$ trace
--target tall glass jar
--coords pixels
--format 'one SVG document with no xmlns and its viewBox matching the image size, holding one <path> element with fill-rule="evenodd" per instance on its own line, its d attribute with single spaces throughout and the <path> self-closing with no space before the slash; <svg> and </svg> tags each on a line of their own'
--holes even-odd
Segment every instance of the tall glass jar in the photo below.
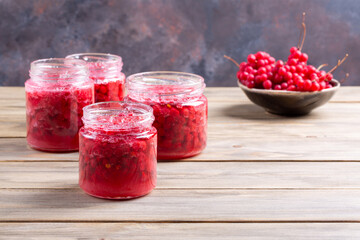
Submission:
<svg viewBox="0 0 360 240">
<path fill-rule="evenodd" d="M 94 81 L 95 89 L 95 102 L 114 101 L 122 101 L 124 97 L 125 79 L 125 75 L 121 72 L 123 64 L 121 56 L 101 53 L 81 53 L 67 56 L 66 58 L 77 59 L 81 59 L 87 62 L 90 73 L 90 78 Z"/>
<path fill-rule="evenodd" d="M 79 186 L 88 194 L 96 197 L 112 199 L 126 199 L 138 197 L 148 194 L 156 185 L 156 166 L 157 162 L 156 157 L 157 135 L 156 130 L 152 125 L 154 120 L 153 111 L 149 106 L 138 103 L 114 102 L 102 102 L 85 107 L 83 120 L 84 126 L 80 131 Z"/>
<path fill-rule="evenodd" d="M 78 150 L 79 145 L 78 138 L 78 131 L 82 125 L 81 117 L 83 113 L 82 108 L 94 102 L 93 91 L 93 83 L 89 80 L 87 67 L 85 62 L 81 60 L 65 59 L 60 59 L 53 58 L 51 59 L 44 59 L 35 61 L 31 63 L 30 74 L 30 79 L 25 82 L 26 101 L 27 139 L 28 144 L 33 148 L 44 151 L 61 152 L 73 151 Z"/>
<path fill-rule="evenodd" d="M 208 105 L 207 99 L 203 94 L 205 86 L 204 79 L 200 76 L 188 73 L 172 72 L 146 72 L 132 75 L 127 78 L 128 100 L 148 104 L 153 108 L 155 117 L 154 126 L 158 132 L 158 159 L 179 159 L 193 156 L 198 154 L 206 147 L 207 133 L 207 127 Z"/>
</svg>

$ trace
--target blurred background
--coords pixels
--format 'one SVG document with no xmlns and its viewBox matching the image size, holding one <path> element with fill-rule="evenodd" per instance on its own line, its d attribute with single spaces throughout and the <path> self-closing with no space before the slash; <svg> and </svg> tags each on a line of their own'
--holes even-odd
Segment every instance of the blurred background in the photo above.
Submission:
<svg viewBox="0 0 360 240">
<path fill-rule="evenodd" d="M 303 49 L 309 56 L 309 63 L 317 66 L 323 63 L 329 63 L 328 70 L 347 53 L 351 56 L 334 74 L 335 78 L 341 80 L 348 71 L 351 75 L 344 85 L 360 85 L 360 13 L 360 0 L 354 0 L 180 0 L 0 0 L 0 86 L 22 86 L 27 78 L 30 62 L 37 59 L 55 57 L 64 57 L 69 54 L 83 52 L 99 52 L 116 54 L 123 57 L 124 65 L 123 72 L 127 75 L 139 72 L 155 70 L 170 70 L 196 73 L 204 77 L 208 86 L 236 86 L 236 77 L 237 67 L 223 57 L 224 53 L 239 61 L 245 61 L 248 54 L 263 50 L 268 52 L 276 58 L 287 59 L 290 47 L 297 45 L 301 28 L 301 13 L 306 11 L 307 36 Z"/>
</svg>

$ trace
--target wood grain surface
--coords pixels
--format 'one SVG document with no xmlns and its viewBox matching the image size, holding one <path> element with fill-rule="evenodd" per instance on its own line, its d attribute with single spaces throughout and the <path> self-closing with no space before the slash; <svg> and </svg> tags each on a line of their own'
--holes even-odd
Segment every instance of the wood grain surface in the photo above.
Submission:
<svg viewBox="0 0 360 240">
<path fill-rule="evenodd" d="M 100 223 L 0 223 L 0 234 L 2 232 L 0 239 L 13 239 L 19 236 L 26 236 L 26 239 L 36 240 L 51 239 L 122 239 L 145 240 L 153 239 L 162 240 L 182 240 L 186 239 L 197 240 L 232 240 L 236 239 L 269 240 L 289 239 L 294 240 L 331 240 L 356 239 L 360 238 L 360 223 Z"/>
<path fill-rule="evenodd" d="M 360 87 L 342 87 L 330 102 L 305 117 L 289 118 L 273 115 L 250 103 L 239 88 L 207 88 L 206 93 L 209 103 L 208 145 L 203 153 L 190 159 L 158 163 L 158 184 L 155 190 L 146 197 L 128 201 L 108 201 L 91 197 L 82 192 L 78 185 L 78 152 L 51 154 L 30 149 L 26 143 L 25 105 L 24 89 L 20 87 L 0 87 L 0 239 L 147 239 L 152 238 L 163 239 L 360 239 L 360 124 Z"/>
</svg>

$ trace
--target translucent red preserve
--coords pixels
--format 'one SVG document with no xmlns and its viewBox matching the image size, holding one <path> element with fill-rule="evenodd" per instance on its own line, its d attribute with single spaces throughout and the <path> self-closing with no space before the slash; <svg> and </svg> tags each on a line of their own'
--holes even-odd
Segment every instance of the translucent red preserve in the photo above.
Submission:
<svg viewBox="0 0 360 240">
<path fill-rule="evenodd" d="M 197 75 L 185 73 L 167 72 L 150 72 L 148 73 L 141 73 L 133 75 L 128 78 L 128 99 L 135 102 L 140 102 L 151 106 L 154 111 L 155 120 L 153 126 L 158 130 L 158 159 L 179 159 L 193 156 L 198 154 L 206 147 L 207 133 L 208 102 L 203 93 L 205 86 L 203 78 Z"/>
<path fill-rule="evenodd" d="M 91 105 L 84 109 L 84 126 L 80 131 L 79 186 L 87 193 L 96 197 L 112 199 L 126 199 L 138 197 L 148 194 L 156 185 L 156 145 L 157 139 L 156 130 L 152 125 L 154 119 L 151 107 L 141 104 L 137 104 L 118 102 L 105 102 Z"/>
<path fill-rule="evenodd" d="M 36 149 L 45 151 L 62 152 L 77 150 L 79 146 L 78 137 L 78 131 L 82 125 L 81 117 L 83 113 L 82 108 L 94 102 L 93 95 L 93 84 L 88 79 L 88 75 L 86 65 L 83 61 L 78 60 L 56 59 L 45 59 L 36 61 L 32 63 L 30 73 L 31 78 L 25 82 L 26 100 L 27 140 L 30 146 Z"/>
<path fill-rule="evenodd" d="M 125 79 L 125 75 L 121 72 L 123 64 L 121 57 L 116 55 L 99 53 L 81 53 L 67 56 L 67 58 L 74 59 L 81 59 L 87 62 L 90 73 L 89 77 L 93 80 L 95 88 L 95 102 L 116 101 L 122 101 L 124 97 Z"/>
</svg>

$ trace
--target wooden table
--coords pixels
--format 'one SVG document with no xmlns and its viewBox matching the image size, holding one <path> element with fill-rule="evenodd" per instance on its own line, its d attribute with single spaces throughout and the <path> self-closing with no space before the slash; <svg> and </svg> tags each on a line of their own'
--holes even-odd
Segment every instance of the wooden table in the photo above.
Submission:
<svg viewBox="0 0 360 240">
<path fill-rule="evenodd" d="M 29 149 L 26 144 L 24 89 L 17 87 L 1 87 L 0 92 L 0 239 L 35 239 L 63 237 L 70 239 L 269 239 L 360 239 L 360 87 L 342 87 L 330 102 L 307 116 L 288 118 L 269 114 L 249 102 L 239 88 L 209 88 L 205 91 L 209 101 L 208 145 L 203 154 L 193 158 L 175 162 L 159 162 L 158 167 L 158 186 L 149 196 L 129 201 L 110 201 L 89 197 L 78 188 L 78 153 L 60 154 L 45 153 Z"/>
</svg>

